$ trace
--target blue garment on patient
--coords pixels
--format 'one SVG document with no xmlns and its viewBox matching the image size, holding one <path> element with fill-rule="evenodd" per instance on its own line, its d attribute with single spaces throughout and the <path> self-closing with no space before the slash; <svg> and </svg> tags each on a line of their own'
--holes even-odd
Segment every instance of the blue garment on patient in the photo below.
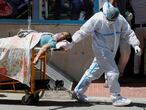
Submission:
<svg viewBox="0 0 146 110">
<path fill-rule="evenodd" d="M 50 48 L 56 48 L 56 43 L 57 43 L 55 39 L 54 37 L 53 39 L 53 35 L 49 34 L 42 34 L 41 38 L 40 39 L 39 44 L 41 47 L 46 44 L 49 44 Z"/>
</svg>

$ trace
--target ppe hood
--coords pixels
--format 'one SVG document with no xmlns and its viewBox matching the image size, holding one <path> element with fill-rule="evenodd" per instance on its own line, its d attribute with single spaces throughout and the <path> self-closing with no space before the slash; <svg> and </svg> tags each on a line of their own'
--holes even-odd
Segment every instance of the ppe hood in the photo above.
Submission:
<svg viewBox="0 0 146 110">
<path fill-rule="evenodd" d="M 103 12 L 106 17 L 109 21 L 115 21 L 119 14 L 119 12 L 118 8 L 117 8 L 113 6 L 112 5 L 110 2 L 105 2 L 103 6 Z"/>
</svg>

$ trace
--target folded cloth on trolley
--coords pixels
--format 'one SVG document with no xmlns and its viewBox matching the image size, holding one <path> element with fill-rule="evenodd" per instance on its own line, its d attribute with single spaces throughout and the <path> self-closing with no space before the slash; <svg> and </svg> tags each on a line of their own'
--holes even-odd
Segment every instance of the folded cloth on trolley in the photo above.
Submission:
<svg viewBox="0 0 146 110">
<path fill-rule="evenodd" d="M 30 86 L 29 84 L 30 80 L 30 72 L 31 54 L 31 50 L 39 41 L 42 34 L 42 33 L 33 32 L 29 34 L 26 37 L 22 38 L 18 37 L 17 35 L 12 37 L 2 38 L 0 40 L 0 74 L 11 78 L 17 80 L 22 83 L 27 85 Z"/>
</svg>

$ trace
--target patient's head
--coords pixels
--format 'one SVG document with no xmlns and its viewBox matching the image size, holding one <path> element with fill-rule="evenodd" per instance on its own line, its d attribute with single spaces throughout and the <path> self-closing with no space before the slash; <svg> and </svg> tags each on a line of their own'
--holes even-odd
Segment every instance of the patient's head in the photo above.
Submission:
<svg viewBox="0 0 146 110">
<path fill-rule="evenodd" d="M 72 42 L 72 38 L 70 33 L 68 32 L 62 32 L 55 34 L 55 35 L 58 43 L 59 42 L 63 40 L 67 40 L 68 42 Z"/>
</svg>

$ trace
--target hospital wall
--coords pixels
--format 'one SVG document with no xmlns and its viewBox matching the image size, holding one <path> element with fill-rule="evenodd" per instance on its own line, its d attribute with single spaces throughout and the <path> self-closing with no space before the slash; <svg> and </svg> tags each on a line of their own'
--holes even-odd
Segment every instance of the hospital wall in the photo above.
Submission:
<svg viewBox="0 0 146 110">
<path fill-rule="evenodd" d="M 94 56 L 92 51 L 91 44 L 91 39 L 89 38 L 85 38 L 85 39 L 81 41 L 81 42 L 77 44 L 70 50 L 66 52 L 60 51 L 51 53 L 50 51 L 48 54 L 48 59 L 47 61 L 52 63 L 57 67 L 62 70 L 65 74 L 67 74 L 75 81 L 79 81 L 79 80 L 84 73 L 87 68 L 88 68 L 92 61 Z M 68 25 L 31 25 L 31 28 L 40 32 L 50 32 L 55 33 L 59 32 L 66 31 L 70 32 L 72 34 L 80 28 L 80 25 L 75 25 L 77 24 L 72 25 L 66 24 Z M 27 29 L 27 25 L 19 25 L 1 24 L 0 27 L 0 37 L 7 37 L 11 36 L 16 35 L 19 30 L 22 29 Z"/>
</svg>

